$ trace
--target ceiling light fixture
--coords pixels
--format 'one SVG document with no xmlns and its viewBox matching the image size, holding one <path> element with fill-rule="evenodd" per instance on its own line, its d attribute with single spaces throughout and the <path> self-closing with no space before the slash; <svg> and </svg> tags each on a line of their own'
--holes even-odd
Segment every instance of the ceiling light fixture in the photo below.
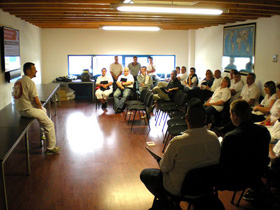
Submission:
<svg viewBox="0 0 280 210">
<path fill-rule="evenodd" d="M 223 10 L 219 9 L 198 8 L 185 7 L 173 5 L 147 5 L 137 4 L 139 5 L 133 4 L 119 4 L 114 6 L 115 8 L 116 6 L 118 11 L 127 12 L 134 12 L 153 13 L 160 13 L 179 14 L 184 14 L 203 15 L 219 15 L 223 13 Z"/>
<path fill-rule="evenodd" d="M 118 30 L 123 31 L 159 31 L 160 29 L 159 27 L 147 26 L 148 27 L 140 26 L 102 26 L 104 27 L 100 27 L 104 30 L 111 30 L 120 31 Z"/>
</svg>

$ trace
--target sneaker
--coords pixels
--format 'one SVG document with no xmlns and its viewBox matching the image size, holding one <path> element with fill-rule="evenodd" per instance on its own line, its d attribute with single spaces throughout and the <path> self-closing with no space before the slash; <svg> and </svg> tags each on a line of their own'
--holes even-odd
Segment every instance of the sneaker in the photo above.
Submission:
<svg viewBox="0 0 280 210">
<path fill-rule="evenodd" d="M 244 200 L 249 201 L 254 201 L 256 198 L 256 192 L 254 190 L 250 189 L 249 189 L 243 197 Z"/>
<path fill-rule="evenodd" d="M 46 139 L 44 132 L 41 136 L 41 140 L 46 140 Z"/>
<path fill-rule="evenodd" d="M 46 155 L 53 155 L 59 152 L 60 151 L 60 147 L 55 147 L 55 148 L 51 150 L 47 149 L 45 152 Z"/>
</svg>

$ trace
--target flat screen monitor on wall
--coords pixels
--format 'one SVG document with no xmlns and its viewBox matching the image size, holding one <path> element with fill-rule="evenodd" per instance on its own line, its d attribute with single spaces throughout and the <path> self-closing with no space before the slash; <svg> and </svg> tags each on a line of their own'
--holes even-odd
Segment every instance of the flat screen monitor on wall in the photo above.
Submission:
<svg viewBox="0 0 280 210">
<path fill-rule="evenodd" d="M 14 29 L 6 27 L 2 27 L 1 34 L 1 38 L 2 43 L 1 44 L 1 56 L 2 70 L 5 72 L 12 72 L 10 71 L 20 70 L 20 45 L 19 34 L 19 30 Z"/>
</svg>

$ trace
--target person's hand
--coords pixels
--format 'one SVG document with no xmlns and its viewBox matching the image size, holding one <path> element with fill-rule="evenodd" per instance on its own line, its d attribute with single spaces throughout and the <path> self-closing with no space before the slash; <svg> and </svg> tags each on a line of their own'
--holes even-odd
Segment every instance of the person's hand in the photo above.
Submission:
<svg viewBox="0 0 280 210">
<path fill-rule="evenodd" d="M 144 86 L 146 84 L 142 83 L 141 82 L 140 86 Z"/>
<path fill-rule="evenodd" d="M 208 102 L 207 102 L 203 105 L 206 106 L 210 106 L 212 105 Z"/>
<path fill-rule="evenodd" d="M 253 106 L 253 111 L 258 111 L 259 105 L 254 107 Z"/>
<path fill-rule="evenodd" d="M 205 86 L 205 89 L 210 90 L 210 87 L 209 86 Z"/>
</svg>

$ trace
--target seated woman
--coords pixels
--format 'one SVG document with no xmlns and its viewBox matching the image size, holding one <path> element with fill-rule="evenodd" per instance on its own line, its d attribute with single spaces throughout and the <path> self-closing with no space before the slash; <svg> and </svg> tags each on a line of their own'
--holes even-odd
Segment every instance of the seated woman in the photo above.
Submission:
<svg viewBox="0 0 280 210">
<path fill-rule="evenodd" d="M 270 110 L 270 114 L 265 120 L 261 122 L 261 124 L 270 125 L 274 125 L 275 121 L 279 118 L 280 118 L 280 84 L 278 84 L 277 87 L 277 93 L 276 91 L 278 98 L 275 102 Z"/>
<path fill-rule="evenodd" d="M 107 71 L 106 68 L 102 68 L 101 73 L 103 74 L 97 78 L 96 85 L 98 89 L 96 90 L 95 94 L 97 98 L 102 104 L 102 109 L 106 109 L 107 107 L 107 101 L 109 96 L 112 92 L 112 88 L 113 80 L 111 76 L 107 75 L 106 76 Z"/>
<path fill-rule="evenodd" d="M 278 97 L 277 96 L 276 91 L 276 87 L 275 82 L 271 81 L 269 81 L 264 84 L 264 90 L 266 94 L 265 97 L 261 102 L 262 103 L 254 107 L 252 112 L 251 119 L 255 122 L 259 122 L 265 120 L 265 116 L 268 116 L 273 105 Z"/>
<path fill-rule="evenodd" d="M 212 96 L 204 105 L 206 108 L 205 107 L 207 118 L 207 122 L 210 123 L 212 122 L 213 115 L 217 114 L 217 113 L 222 111 L 225 103 L 226 102 L 230 99 L 231 95 L 231 91 L 229 89 L 230 85 L 230 81 L 229 77 L 225 77 L 222 81 L 221 86 L 217 88 Z"/>
<path fill-rule="evenodd" d="M 190 69 L 190 73 L 188 77 L 185 81 L 185 86 L 183 91 L 186 92 L 187 92 L 194 87 L 198 85 L 198 78 L 195 72 L 196 71 L 194 67 L 191 67 Z"/>
</svg>

